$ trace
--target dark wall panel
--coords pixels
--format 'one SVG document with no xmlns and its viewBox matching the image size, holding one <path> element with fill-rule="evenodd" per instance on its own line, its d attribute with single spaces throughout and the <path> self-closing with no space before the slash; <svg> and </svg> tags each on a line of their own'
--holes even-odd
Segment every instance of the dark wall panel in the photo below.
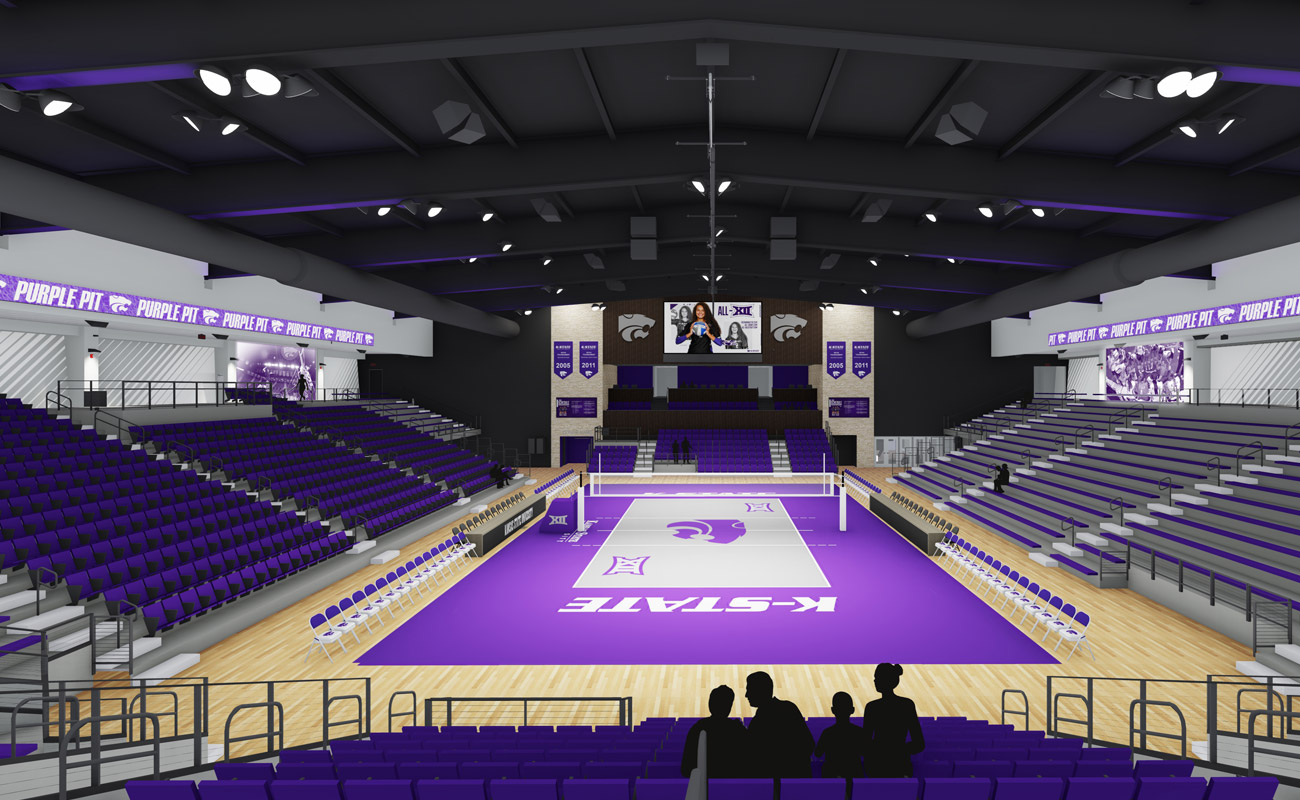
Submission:
<svg viewBox="0 0 1300 800">
<path fill-rule="evenodd" d="M 371 368 L 382 368 L 384 394 L 413 400 L 424 407 L 458 418 L 471 414 L 481 415 L 483 435 L 527 455 L 527 439 L 538 436 L 550 442 L 550 423 L 548 404 L 550 366 L 550 309 L 538 309 L 532 315 L 518 319 L 522 331 L 516 338 L 504 339 L 443 325 L 434 324 L 432 357 L 386 355 L 368 356 L 359 371 L 363 392 L 367 390 L 367 374 Z"/>
<path fill-rule="evenodd" d="M 761 364 L 820 364 L 822 359 L 822 313 L 815 302 L 718 294 L 719 301 L 732 302 L 754 301 L 763 303 L 763 350 Z M 683 300 L 682 294 L 668 298 L 656 298 L 611 302 L 606 309 L 604 321 L 605 364 L 663 364 L 663 302 Z M 787 315 L 783 321 L 782 341 L 777 341 L 772 332 L 771 318 L 775 315 Z"/>
<path fill-rule="evenodd" d="M 945 416 L 967 419 L 1016 400 L 1027 400 L 1033 396 L 1033 366 L 1062 365 L 1054 356 L 1035 355 L 995 358 L 991 356 L 991 324 L 985 324 L 926 338 L 909 338 L 904 329 L 911 316 L 898 317 L 883 308 L 875 314 L 874 364 L 876 436 L 941 435 Z"/>
</svg>

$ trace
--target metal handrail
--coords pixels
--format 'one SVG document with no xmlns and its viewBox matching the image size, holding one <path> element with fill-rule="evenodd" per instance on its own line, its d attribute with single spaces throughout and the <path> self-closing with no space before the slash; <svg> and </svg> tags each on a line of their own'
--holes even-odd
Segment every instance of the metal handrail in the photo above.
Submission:
<svg viewBox="0 0 1300 800">
<path fill-rule="evenodd" d="M 1082 446 L 1082 441 L 1088 441 L 1083 438 L 1085 430 L 1089 435 L 1089 439 L 1095 438 L 1096 432 L 1092 425 L 1087 425 L 1080 428 L 1076 428 L 1075 437 L 1075 442 L 1077 447 Z"/>
<path fill-rule="evenodd" d="M 92 425 L 97 431 L 101 416 L 110 420 L 120 439 L 124 434 L 129 435 L 132 427 L 140 427 L 120 416 L 107 411 L 101 408 L 97 408 L 92 416 Z"/>
<path fill-rule="evenodd" d="M 72 709 L 72 721 L 74 722 L 80 719 L 80 710 L 81 702 L 77 697 L 60 695 L 38 695 L 20 698 L 10 711 L 10 757 L 16 757 L 17 751 L 17 733 L 19 729 L 37 727 L 46 728 L 48 723 L 44 720 L 45 710 L 41 710 L 42 720 L 34 723 L 22 724 L 18 723 L 17 719 L 22 707 L 33 701 L 40 701 L 44 703 L 57 702 L 62 710 L 63 704 L 70 704 Z M 59 718 L 63 718 L 61 710 Z"/>
<path fill-rule="evenodd" d="M 73 406 L 71 398 L 57 391 L 51 390 L 46 392 L 45 399 L 45 407 L 48 414 L 52 399 L 54 402 L 56 415 L 63 410 L 65 401 L 70 416 Z"/>
<path fill-rule="evenodd" d="M 1172 739 L 1181 742 L 1180 757 L 1186 757 L 1187 747 L 1187 731 L 1186 720 L 1182 712 L 1177 705 L 1169 701 L 1147 700 L 1142 698 L 1132 700 L 1129 709 L 1129 747 L 1134 748 L 1134 734 L 1140 734 L 1142 738 L 1142 746 L 1144 750 L 1147 736 Z M 1180 722 L 1180 733 L 1177 737 L 1172 734 L 1147 731 L 1146 726 L 1146 711 L 1149 706 L 1167 707 L 1173 709 Z M 1138 706 L 1142 706 L 1142 716 L 1143 720 L 1140 728 L 1134 725 L 1135 710 Z"/>
<path fill-rule="evenodd" d="M 1070 534 L 1068 542 L 1070 546 L 1075 546 L 1077 522 L 1070 516 L 1061 520 L 1059 526 L 1062 531 L 1068 530 Z"/>
<path fill-rule="evenodd" d="M 266 738 L 268 746 L 267 752 L 273 750 L 270 746 L 274 741 L 277 734 L 279 738 L 279 747 L 273 749 L 280 750 L 284 750 L 284 711 L 283 704 L 277 701 L 266 701 L 237 705 L 227 717 L 224 728 L 224 761 L 230 761 L 230 747 L 232 743 Z M 266 708 L 268 713 L 268 730 L 264 733 L 246 735 L 232 738 L 230 734 L 231 724 L 235 716 L 241 711 L 256 708 Z M 279 728 L 274 727 L 274 712 L 279 712 Z"/>
<path fill-rule="evenodd" d="M 1261 464 L 1264 449 L 1264 445 L 1260 441 L 1256 440 L 1242 445 L 1237 448 L 1235 456 L 1235 474 L 1241 475 L 1241 462 L 1244 453 L 1249 457 L 1260 456 Z"/>
<path fill-rule="evenodd" d="M 393 722 L 394 718 L 399 718 L 410 717 L 413 725 L 418 724 L 418 712 L 419 700 L 416 692 L 407 690 L 394 692 L 389 699 L 387 711 L 387 726 L 389 732 L 395 732 L 393 729 Z M 412 708 L 410 712 L 393 712 L 393 703 L 399 697 L 408 695 L 412 698 Z"/>
<path fill-rule="evenodd" d="M 1175 484 L 1172 476 L 1167 475 L 1158 480 L 1157 487 L 1157 491 L 1166 491 L 1166 505 L 1173 506 L 1172 497 L 1172 490 Z"/>
<path fill-rule="evenodd" d="M 1272 717 L 1282 717 L 1285 721 L 1300 717 L 1300 712 L 1264 709 L 1251 711 L 1248 720 L 1247 743 L 1247 776 L 1253 777 L 1255 773 L 1255 754 L 1276 755 L 1294 758 L 1294 753 L 1290 751 L 1268 750 L 1257 748 L 1255 742 L 1255 719 L 1262 714 L 1270 717 L 1270 731 Z"/>
<path fill-rule="evenodd" d="M 159 716 L 153 713 L 141 712 L 134 715 L 125 714 L 117 715 L 92 716 L 75 722 L 59 739 L 59 800 L 66 800 L 68 775 L 71 768 L 89 766 L 92 772 L 91 785 L 99 785 L 100 768 L 103 764 L 136 759 L 141 756 L 137 753 L 131 753 L 105 758 L 100 755 L 100 738 L 97 731 L 92 737 L 92 750 L 90 759 L 83 763 L 69 765 L 67 744 L 70 738 L 76 736 L 81 728 L 89 724 L 113 721 L 124 721 L 134 718 L 141 719 L 143 728 L 143 720 L 152 720 L 155 726 L 155 736 L 153 741 L 154 779 L 159 779 L 161 774 L 161 742 Z"/>
<path fill-rule="evenodd" d="M 173 700 L 173 712 L 151 712 L 160 717 L 167 716 L 173 718 L 173 736 L 179 736 L 179 698 L 178 693 L 160 688 L 156 689 L 146 685 L 141 688 L 140 692 L 132 697 L 128 705 L 127 714 L 133 713 L 137 702 L 140 701 L 141 710 L 144 711 L 147 705 L 146 696 L 151 694 L 160 696 L 169 695 Z M 134 720 L 128 721 L 127 736 L 128 741 L 134 741 Z M 144 727 L 142 722 L 140 734 L 144 735 Z"/>
<path fill-rule="evenodd" d="M 1059 693 L 1053 696 L 1051 725 L 1050 730 L 1053 735 L 1060 736 L 1059 729 L 1056 725 L 1060 722 L 1085 725 L 1088 731 L 1086 738 L 1092 739 L 1093 717 L 1092 701 L 1084 695 L 1069 693 Z M 1066 698 L 1083 700 L 1087 713 L 1087 719 L 1079 720 L 1060 716 L 1059 709 L 1059 701 Z M 1089 684 L 1091 688 L 1091 678 Z"/>
<path fill-rule="evenodd" d="M 1213 470 L 1216 486 L 1222 487 L 1222 463 L 1220 458 L 1216 456 L 1210 458 L 1205 465 L 1207 470 Z"/>
<path fill-rule="evenodd" d="M 1128 505 L 1122 496 L 1118 496 L 1109 500 L 1109 510 L 1114 511 L 1118 511 L 1118 526 L 1124 528 L 1124 510 Z"/>
<path fill-rule="evenodd" d="M 434 704 L 445 705 L 445 725 L 453 724 L 453 704 L 459 702 L 514 703 L 522 703 L 523 725 L 528 725 L 528 703 L 533 702 L 615 702 L 618 708 L 618 725 L 630 728 L 633 724 L 633 698 L 629 697 L 429 697 L 424 699 L 424 726 L 433 726 Z"/>
<path fill-rule="evenodd" d="M 358 733 L 363 736 L 366 734 L 365 705 L 364 699 L 359 695 L 355 694 L 327 697 L 324 702 L 322 729 L 322 741 L 330 741 L 329 732 L 331 728 L 346 725 L 357 724 L 359 729 Z M 330 719 L 330 710 L 335 702 L 344 700 L 355 700 L 358 704 L 358 718 L 334 721 Z M 328 679 L 323 686 L 323 691 L 328 692 Z"/>
<path fill-rule="evenodd" d="M 31 567 L 32 574 L 32 579 L 36 593 L 35 603 L 36 607 L 36 616 L 39 616 L 41 612 L 41 586 L 48 585 L 51 587 L 57 587 L 59 579 L 58 573 L 51 568 L 43 566 Z M 42 579 L 42 575 L 46 573 L 54 577 L 47 583 Z"/>
<path fill-rule="evenodd" d="M 1029 702 L 1025 692 L 1018 689 L 1003 689 L 1001 696 L 1001 707 L 1000 724 L 1005 725 L 1007 715 L 1023 716 L 1025 720 L 1025 729 L 1028 730 L 1030 721 L 1029 712 Z M 1022 711 L 1007 708 L 1006 699 L 1009 694 L 1019 695 L 1024 702 L 1024 710 Z"/>
</svg>

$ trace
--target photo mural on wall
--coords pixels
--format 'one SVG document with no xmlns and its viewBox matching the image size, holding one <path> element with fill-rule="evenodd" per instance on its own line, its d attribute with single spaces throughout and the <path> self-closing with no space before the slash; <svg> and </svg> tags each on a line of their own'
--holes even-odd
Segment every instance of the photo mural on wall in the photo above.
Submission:
<svg viewBox="0 0 1300 800">
<path fill-rule="evenodd" d="M 236 380 L 242 382 L 270 383 L 273 397 L 294 400 L 309 399 L 315 396 L 316 384 L 316 350 L 312 348 L 302 348 L 295 345 L 277 345 L 243 342 L 238 342 L 236 348 Z M 305 380 L 305 390 L 299 397 L 299 376 Z"/>
<path fill-rule="evenodd" d="M 1114 347 L 1106 349 L 1105 370 L 1106 392 L 1108 400 L 1148 402 L 1176 402 L 1182 397 L 1184 386 L 1184 345 L 1180 342 Z"/>
</svg>

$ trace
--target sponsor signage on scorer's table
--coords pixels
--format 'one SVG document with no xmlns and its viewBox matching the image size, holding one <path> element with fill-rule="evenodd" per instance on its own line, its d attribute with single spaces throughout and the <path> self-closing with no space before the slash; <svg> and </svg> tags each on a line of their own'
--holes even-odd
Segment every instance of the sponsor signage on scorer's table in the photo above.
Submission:
<svg viewBox="0 0 1300 800">
<path fill-rule="evenodd" d="M 339 344 L 371 346 L 375 343 L 374 333 L 332 327 L 222 309 L 163 300 L 137 295 L 29 279 L 0 274 L 0 301 L 169 322 L 318 340 Z"/>
<path fill-rule="evenodd" d="M 1238 303 L 1067 331 L 1050 333 L 1048 337 L 1048 346 L 1052 347 L 1110 340 L 1132 336 L 1175 333 L 1181 331 L 1240 323 L 1281 319 L 1300 316 L 1300 294 Z"/>
</svg>

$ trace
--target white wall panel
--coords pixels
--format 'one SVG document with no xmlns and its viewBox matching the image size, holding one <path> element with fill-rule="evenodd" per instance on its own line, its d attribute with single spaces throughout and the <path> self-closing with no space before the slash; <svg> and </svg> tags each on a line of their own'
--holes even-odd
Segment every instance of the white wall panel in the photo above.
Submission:
<svg viewBox="0 0 1300 800">
<path fill-rule="evenodd" d="M 57 334 L 4 331 L 0 330 L 0 392 L 10 397 L 16 397 L 35 407 L 44 407 L 45 392 L 57 389 L 57 381 L 67 378 L 67 367 L 64 337 Z"/>
<path fill-rule="evenodd" d="M 164 384 L 169 381 L 187 382 L 216 380 L 212 347 L 131 340 L 103 339 L 101 347 L 99 379 L 109 391 L 109 406 L 118 406 L 123 403 L 116 381 L 146 380 L 158 382 L 150 391 L 143 387 L 127 389 L 126 405 L 172 405 L 173 399 L 172 389 Z M 174 396 L 174 403 L 181 405 L 195 402 L 194 389 L 178 386 Z M 199 402 L 213 402 L 213 391 L 208 390 L 199 394 Z"/>
</svg>

